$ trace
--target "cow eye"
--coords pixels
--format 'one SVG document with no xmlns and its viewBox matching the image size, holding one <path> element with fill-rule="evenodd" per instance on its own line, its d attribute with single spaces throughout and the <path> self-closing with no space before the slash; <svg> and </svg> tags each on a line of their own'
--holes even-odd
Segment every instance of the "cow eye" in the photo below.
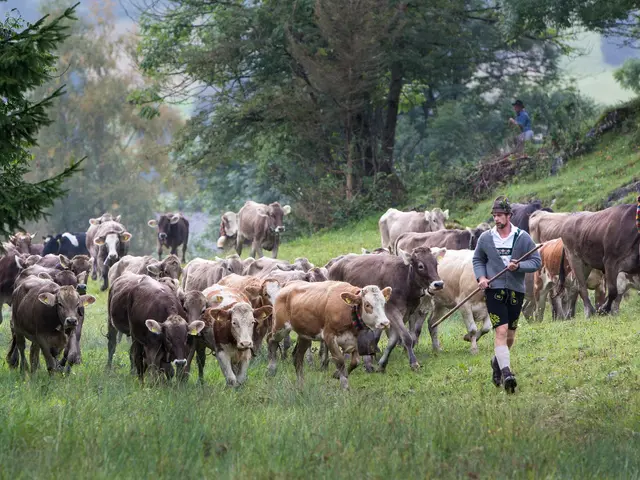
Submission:
<svg viewBox="0 0 640 480">
<path fill-rule="evenodd" d="M 370 304 L 368 303 L 366 303 L 365 306 L 365 308 L 372 308 Z"/>
<path fill-rule="evenodd" d="M 424 265 L 421 263 L 418 264 L 418 269 L 421 270 L 425 269 L 424 268 Z"/>
<path fill-rule="evenodd" d="M 202 314 L 205 313 L 206 309 L 206 306 L 202 308 L 201 312 Z"/>
</svg>

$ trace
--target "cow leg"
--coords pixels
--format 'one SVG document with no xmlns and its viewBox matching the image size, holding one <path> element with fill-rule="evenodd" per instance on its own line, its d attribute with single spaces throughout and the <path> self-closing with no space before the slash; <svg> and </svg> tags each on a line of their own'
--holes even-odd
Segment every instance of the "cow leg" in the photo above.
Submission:
<svg viewBox="0 0 640 480">
<path fill-rule="evenodd" d="M 251 248 L 251 256 L 256 259 L 260 258 L 263 256 L 262 252 L 261 243 L 259 240 L 255 239 L 252 241 Z"/>
<path fill-rule="evenodd" d="M 51 351 L 47 346 L 46 340 L 45 342 L 43 338 L 37 337 L 36 336 L 36 340 L 40 347 L 45 359 L 47 365 L 47 369 L 50 374 L 54 372 L 59 369 L 59 365 L 57 359 L 52 355 Z M 32 346 L 35 342 L 32 342 Z"/>
<path fill-rule="evenodd" d="M 294 363 L 295 367 L 298 385 L 299 389 L 303 387 L 304 379 L 303 371 L 305 354 L 311 345 L 311 340 L 305 338 L 299 337 L 297 341 L 297 347 L 294 359 Z"/>
<path fill-rule="evenodd" d="M 130 349 L 130 355 L 132 371 L 134 367 L 140 381 L 143 381 L 146 369 L 146 365 L 144 360 L 143 349 L 142 345 L 139 342 L 132 338 L 132 341 Z"/>
<path fill-rule="evenodd" d="M 322 370 L 326 370 L 328 368 L 329 360 L 329 352 L 325 342 L 321 341 L 320 343 L 319 352 L 320 361 Z"/>
<path fill-rule="evenodd" d="M 244 238 L 240 232 L 239 230 L 236 237 L 236 251 L 239 257 L 240 256 L 242 255 L 243 246 L 244 242 Z"/>
<path fill-rule="evenodd" d="M 387 345 L 383 354 L 378 363 L 380 372 L 384 372 L 385 371 L 391 352 L 395 347 L 399 340 L 399 334 L 393 324 L 392 325 L 388 332 L 388 340 Z"/>
<path fill-rule="evenodd" d="M 350 374 L 359 364 L 359 359 L 360 357 L 356 349 L 355 351 L 351 353 L 351 357 L 350 364 L 348 370 L 348 374 Z"/>
<path fill-rule="evenodd" d="M 536 306 L 536 314 L 535 318 L 537 322 L 542 322 L 544 318 L 544 314 L 546 307 L 547 299 L 549 291 L 548 285 L 545 285 L 544 287 L 534 293 L 534 295 Z"/>
<path fill-rule="evenodd" d="M 617 281 L 619 272 L 619 265 L 611 263 L 605 265 L 605 273 L 607 297 L 605 304 L 601 306 L 598 313 L 603 313 L 607 314 L 611 313 L 612 306 L 618 295 Z"/>
<path fill-rule="evenodd" d="M 39 368 L 39 364 L 40 346 L 36 342 L 32 342 L 30 348 L 30 359 L 29 357 L 30 365 L 30 373 L 35 374 Z"/>
<path fill-rule="evenodd" d="M 272 251 L 272 258 L 276 259 L 278 254 L 279 248 L 279 236 L 277 236 L 274 242 L 274 245 Z"/>
<path fill-rule="evenodd" d="M 247 378 L 247 373 L 251 358 L 251 354 L 250 350 L 244 352 L 240 361 L 236 368 L 237 383 L 240 385 L 244 384 Z"/>
<path fill-rule="evenodd" d="M 206 346 L 202 340 L 198 338 L 194 338 L 194 341 L 190 349 L 187 359 L 187 372 L 190 372 L 190 368 L 194 355 L 196 358 L 198 369 L 198 382 L 202 385 L 204 382 L 204 369 L 206 362 Z"/>
<path fill-rule="evenodd" d="M 161 262 L 162 258 L 163 246 L 161 242 L 159 241 L 158 240 L 158 245 L 157 250 L 158 258 Z"/>
<path fill-rule="evenodd" d="M 348 375 L 345 366 L 345 359 L 343 354 L 338 344 L 336 337 L 330 335 L 325 338 L 325 341 L 335 363 L 340 382 L 342 389 L 347 390 L 349 389 L 349 385 L 347 375 Z"/>
<path fill-rule="evenodd" d="M 181 262 L 184 264 L 186 264 L 186 255 L 188 240 L 188 234 L 187 234 L 182 245 L 182 253 Z"/>
<path fill-rule="evenodd" d="M 108 271 L 107 267 L 103 265 L 101 268 L 101 274 L 103 282 L 102 286 L 100 288 L 101 291 L 104 291 L 108 289 Z"/>
<path fill-rule="evenodd" d="M 438 332 L 438 327 L 436 326 L 435 328 L 431 325 L 441 318 L 446 309 L 441 306 L 436 306 L 429 318 L 428 325 L 429 331 L 431 338 L 433 351 L 437 352 L 442 351 L 442 348 L 439 341 Z"/>
<path fill-rule="evenodd" d="M 287 336 L 288 336 L 291 329 L 291 326 L 284 326 L 280 331 L 272 332 L 268 341 L 268 357 L 269 361 L 268 366 L 268 375 L 275 375 L 277 367 L 276 358 L 280 342 Z"/>
<path fill-rule="evenodd" d="M 96 282 L 98 272 L 97 257 L 93 255 L 92 254 L 91 261 L 92 259 L 91 279 Z"/>
<path fill-rule="evenodd" d="M 589 293 L 587 287 L 587 279 L 592 269 L 591 267 L 587 265 L 569 251 L 565 250 L 577 283 L 578 284 L 579 294 L 583 301 L 585 317 L 588 318 L 596 312 L 589 297 Z"/>
<path fill-rule="evenodd" d="M 26 346 L 25 337 L 21 335 L 15 335 L 16 349 L 17 347 L 20 359 L 20 373 L 24 374 L 26 370 L 26 365 L 27 361 L 26 359 L 25 350 Z"/>
<path fill-rule="evenodd" d="M 562 294 L 557 294 L 551 298 L 551 302 L 553 307 L 553 320 L 562 319 L 566 317 L 563 307 Z"/>
<path fill-rule="evenodd" d="M 434 307 L 434 303 L 433 299 L 425 295 L 423 296 L 417 309 L 410 319 L 409 324 L 410 330 L 414 336 L 415 340 L 414 346 L 419 345 L 419 339 L 425 320 L 433 311 Z"/>
<path fill-rule="evenodd" d="M 106 368 L 111 370 L 112 366 L 112 362 L 114 354 L 116 349 L 117 341 L 117 336 L 118 332 L 114 326 L 113 326 L 109 320 L 108 325 L 107 339 L 108 341 L 108 356 Z"/>
<path fill-rule="evenodd" d="M 465 323 L 468 333 L 462 338 L 466 341 L 471 342 L 470 351 L 474 355 L 478 353 L 477 340 L 478 337 L 477 332 L 477 328 L 474 317 L 472 307 L 468 302 L 461 309 L 461 314 Z"/>
<path fill-rule="evenodd" d="M 216 353 L 216 357 L 224 377 L 225 377 L 227 386 L 236 387 L 238 383 L 236 376 L 233 371 L 231 363 L 230 358 L 227 352 L 221 349 Z"/>
<path fill-rule="evenodd" d="M 291 342 L 290 332 L 287 332 L 282 342 L 282 358 L 283 362 L 287 357 L 288 355 L 288 351 L 291 346 L 292 340 Z"/>
</svg>

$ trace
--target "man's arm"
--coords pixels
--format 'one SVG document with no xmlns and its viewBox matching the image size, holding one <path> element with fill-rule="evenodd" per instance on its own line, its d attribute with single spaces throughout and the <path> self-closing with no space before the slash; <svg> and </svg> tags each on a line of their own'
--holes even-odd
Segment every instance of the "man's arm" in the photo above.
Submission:
<svg viewBox="0 0 640 480">
<path fill-rule="evenodd" d="M 518 271 L 529 273 L 534 272 L 540 269 L 541 265 L 541 258 L 538 250 L 524 260 L 519 263 Z M 526 251 L 529 251 L 536 247 L 536 245 L 528 234 L 522 236 L 522 240 L 526 243 Z"/>
<path fill-rule="evenodd" d="M 487 274 L 486 266 L 488 259 L 487 255 L 484 249 L 485 245 L 485 238 L 484 233 L 479 239 L 475 249 L 472 261 L 473 265 L 474 274 L 477 280 L 483 277 L 486 278 Z"/>
</svg>

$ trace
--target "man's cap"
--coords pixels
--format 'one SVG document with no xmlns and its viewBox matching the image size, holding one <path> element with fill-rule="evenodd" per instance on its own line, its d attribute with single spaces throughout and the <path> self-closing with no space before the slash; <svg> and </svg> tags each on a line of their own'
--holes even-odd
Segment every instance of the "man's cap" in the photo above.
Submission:
<svg viewBox="0 0 640 480">
<path fill-rule="evenodd" d="M 511 205 L 508 198 L 504 195 L 500 195 L 494 200 L 493 205 L 491 212 L 493 214 L 497 213 L 510 214 L 512 213 Z"/>
<path fill-rule="evenodd" d="M 517 99 L 518 100 L 514 100 L 516 101 L 512 103 L 512 106 L 519 106 L 524 107 L 524 103 L 521 100 Z"/>
</svg>

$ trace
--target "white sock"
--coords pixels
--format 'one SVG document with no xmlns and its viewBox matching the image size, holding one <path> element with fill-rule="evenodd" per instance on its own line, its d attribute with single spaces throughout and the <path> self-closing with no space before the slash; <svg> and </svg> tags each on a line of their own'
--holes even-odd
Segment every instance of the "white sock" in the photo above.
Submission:
<svg viewBox="0 0 640 480">
<path fill-rule="evenodd" d="M 510 367 L 510 352 L 508 347 L 503 345 L 504 346 L 495 346 L 495 356 L 497 360 L 499 366 L 501 370 L 506 367 Z"/>
</svg>

